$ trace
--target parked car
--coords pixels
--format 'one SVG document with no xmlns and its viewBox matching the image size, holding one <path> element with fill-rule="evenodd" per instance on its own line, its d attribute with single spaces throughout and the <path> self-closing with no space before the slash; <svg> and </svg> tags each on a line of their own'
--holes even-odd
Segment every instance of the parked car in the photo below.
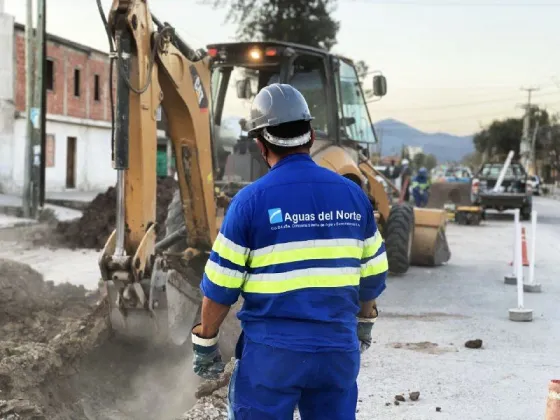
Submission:
<svg viewBox="0 0 560 420">
<path fill-rule="evenodd" d="M 492 209 L 502 212 L 506 210 L 515 209 L 520 209 L 520 215 L 523 220 L 530 220 L 532 208 L 532 186 L 528 175 L 523 166 L 518 163 L 511 163 L 508 167 L 501 185 L 498 191 L 493 191 L 503 167 L 503 163 L 487 163 L 482 166 L 476 174 L 473 180 L 471 189 L 472 197 L 472 201 L 477 205 L 481 206 L 483 210 Z"/>
<path fill-rule="evenodd" d="M 541 190 L 541 186 L 542 182 L 539 176 L 534 175 L 529 177 L 529 183 L 532 187 L 533 195 L 537 195 L 537 196 L 541 195 L 542 191 Z"/>
</svg>

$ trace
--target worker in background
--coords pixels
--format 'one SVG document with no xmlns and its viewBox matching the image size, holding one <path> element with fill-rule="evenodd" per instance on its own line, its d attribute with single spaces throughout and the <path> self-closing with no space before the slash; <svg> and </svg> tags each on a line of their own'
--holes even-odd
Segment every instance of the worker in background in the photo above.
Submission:
<svg viewBox="0 0 560 420">
<path fill-rule="evenodd" d="M 396 167 L 395 162 L 394 160 L 390 160 L 390 164 L 385 170 L 385 171 L 384 175 L 390 180 L 394 183 L 399 174 L 398 168 Z"/>
<path fill-rule="evenodd" d="M 405 158 L 401 161 L 400 180 L 400 190 L 399 203 L 408 202 L 410 201 L 410 189 L 411 179 L 412 173 L 409 164 L 409 160 Z"/>
<path fill-rule="evenodd" d="M 414 201 L 416 207 L 425 207 L 428 203 L 430 183 L 428 172 L 426 168 L 424 167 L 419 169 L 417 174 L 414 178 L 412 184 L 412 192 Z"/>
<path fill-rule="evenodd" d="M 218 348 L 219 329 L 230 308 L 242 294 L 243 306 L 237 315 L 241 322 L 242 333 L 236 348 L 236 364 L 229 385 L 229 419 L 285 420 L 292 417 L 295 407 L 299 408 L 302 420 L 355 420 L 358 393 L 356 381 L 360 364 L 360 353 L 371 345 L 371 331 L 377 316 L 376 300 L 385 288 L 388 266 L 384 243 L 375 223 L 373 208 L 368 198 L 357 184 L 315 163 L 309 154 L 314 138 L 308 106 L 300 92 L 287 84 L 273 84 L 262 89 L 254 99 L 248 124 L 250 136 L 255 139 L 263 160 L 270 169 L 266 175 L 241 190 L 232 200 L 209 258 L 201 284 L 203 295 L 201 321 L 192 331 L 195 373 L 204 378 L 215 378 L 224 368 Z"/>
</svg>

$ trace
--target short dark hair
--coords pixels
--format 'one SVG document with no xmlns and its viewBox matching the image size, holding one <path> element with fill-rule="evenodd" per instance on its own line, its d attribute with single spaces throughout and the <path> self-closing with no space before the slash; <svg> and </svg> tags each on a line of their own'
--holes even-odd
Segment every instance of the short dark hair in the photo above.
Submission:
<svg viewBox="0 0 560 420">
<path fill-rule="evenodd" d="M 287 139 L 301 136 L 307 133 L 311 130 L 311 125 L 309 121 L 299 120 L 301 121 L 296 121 L 268 127 L 267 128 L 268 133 L 276 137 Z M 273 144 L 265 140 L 261 133 L 257 133 L 257 137 L 267 148 L 269 150 L 276 155 L 281 157 L 298 152 L 301 150 L 309 151 L 311 147 L 311 140 L 302 145 L 293 147 L 284 147 Z"/>
</svg>

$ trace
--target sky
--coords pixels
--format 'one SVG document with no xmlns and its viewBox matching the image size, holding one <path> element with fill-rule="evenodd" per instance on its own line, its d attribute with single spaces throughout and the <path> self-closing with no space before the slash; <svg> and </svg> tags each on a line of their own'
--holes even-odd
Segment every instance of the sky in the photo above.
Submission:
<svg viewBox="0 0 560 420">
<path fill-rule="evenodd" d="M 533 102 L 546 108 L 553 113 L 560 112 L 560 56 L 557 52 L 560 38 L 557 21 L 560 14 L 560 0 L 340 0 L 334 15 L 342 24 L 334 51 L 355 60 L 365 60 L 372 70 L 380 70 L 388 79 L 388 94 L 379 101 L 369 104 L 373 121 L 389 118 L 397 119 L 426 132 L 445 132 L 462 135 L 472 134 L 495 119 L 521 116 L 519 105 L 527 101 L 527 92 L 521 88 L 536 87 L 541 89 L 533 93 Z M 201 47 L 213 42 L 235 41 L 236 26 L 225 23 L 226 10 L 202 4 L 200 0 L 148 0 L 150 8 L 158 18 L 175 26 L 180 35 L 194 46 Z M 108 51 L 107 41 L 95 0 L 47 0 L 47 28 L 48 32 L 103 50 Z M 4 0 L 6 12 L 15 16 L 18 22 L 25 23 L 25 0 Z M 107 13 L 112 0 L 102 0 Z"/>
</svg>

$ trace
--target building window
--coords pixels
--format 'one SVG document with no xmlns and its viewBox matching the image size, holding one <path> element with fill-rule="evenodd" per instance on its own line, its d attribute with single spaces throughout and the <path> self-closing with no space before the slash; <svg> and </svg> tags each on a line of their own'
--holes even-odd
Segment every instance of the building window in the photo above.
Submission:
<svg viewBox="0 0 560 420">
<path fill-rule="evenodd" d="M 96 74 L 95 76 L 94 74 L 94 99 L 95 101 L 99 101 L 100 99 L 100 76 Z"/>
<path fill-rule="evenodd" d="M 47 58 L 46 63 L 46 70 L 45 68 L 46 73 L 45 88 L 50 91 L 54 91 L 54 64 L 53 60 Z"/>
<path fill-rule="evenodd" d="M 46 134 L 46 155 L 45 159 L 46 167 L 54 167 L 55 165 L 55 139 L 54 135 L 50 134 Z"/>
<path fill-rule="evenodd" d="M 74 72 L 74 96 L 79 97 L 80 97 L 80 73 L 81 73 L 79 69 L 75 69 Z"/>
</svg>

